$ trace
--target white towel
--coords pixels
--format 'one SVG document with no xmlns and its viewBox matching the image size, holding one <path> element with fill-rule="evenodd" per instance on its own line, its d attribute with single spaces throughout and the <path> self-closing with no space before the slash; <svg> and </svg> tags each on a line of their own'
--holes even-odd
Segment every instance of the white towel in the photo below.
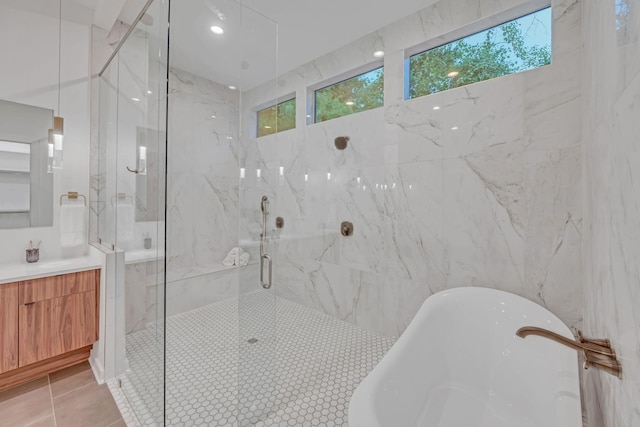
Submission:
<svg viewBox="0 0 640 427">
<path fill-rule="evenodd" d="M 60 208 L 60 229 L 61 247 L 67 248 L 80 246 L 86 244 L 86 225 L 85 216 L 86 208 L 84 204 L 76 203 L 71 204 L 63 204 Z"/>
<path fill-rule="evenodd" d="M 134 234 L 134 230 L 135 214 L 134 205 L 130 203 L 118 202 L 116 205 L 117 227 L 117 236 L 118 242 L 127 242 L 133 240 Z"/>
<path fill-rule="evenodd" d="M 250 255 L 244 251 L 239 247 L 233 247 L 223 261 L 223 265 L 230 266 L 247 265 L 249 260 Z"/>
<path fill-rule="evenodd" d="M 240 266 L 244 266 L 248 265 L 250 258 L 250 254 L 247 252 L 243 252 L 240 256 L 238 261 L 238 265 Z"/>
</svg>

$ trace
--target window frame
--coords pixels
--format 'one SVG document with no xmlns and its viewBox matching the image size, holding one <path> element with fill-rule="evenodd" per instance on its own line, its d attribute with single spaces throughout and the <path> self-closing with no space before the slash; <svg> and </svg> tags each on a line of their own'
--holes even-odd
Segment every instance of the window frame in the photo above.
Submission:
<svg viewBox="0 0 640 427">
<path fill-rule="evenodd" d="M 315 95 L 317 91 L 362 75 L 380 68 L 383 68 L 383 74 L 384 72 L 384 58 L 379 59 L 368 63 L 312 85 L 307 87 L 307 98 L 306 121 L 306 125 L 312 125 L 318 123 L 323 123 L 332 120 L 331 119 L 321 122 L 315 122 L 316 114 Z"/>
<path fill-rule="evenodd" d="M 543 10 L 548 8 L 552 8 L 552 27 L 553 27 L 553 10 L 551 0 L 532 0 L 525 3 L 479 20 L 411 47 L 404 50 L 404 75 L 403 96 L 405 101 L 410 101 L 427 95 L 420 96 L 415 98 L 410 98 L 410 58 L 415 55 L 423 53 L 474 35 L 481 32 L 494 28 L 509 22 Z M 553 64 L 553 28 L 552 28 L 551 45 L 551 60 Z"/>
<path fill-rule="evenodd" d="M 256 139 L 266 137 L 297 128 L 297 114 L 298 102 L 297 97 L 295 92 L 292 92 L 286 95 L 281 96 L 264 103 L 258 105 L 253 108 L 254 115 L 256 123 L 254 129 Z M 291 100 L 295 100 L 296 107 L 294 110 L 295 114 L 294 121 L 294 127 L 290 129 L 281 130 L 277 130 L 274 132 L 267 135 L 259 136 L 259 121 L 258 114 L 262 111 L 274 107 Z"/>
</svg>

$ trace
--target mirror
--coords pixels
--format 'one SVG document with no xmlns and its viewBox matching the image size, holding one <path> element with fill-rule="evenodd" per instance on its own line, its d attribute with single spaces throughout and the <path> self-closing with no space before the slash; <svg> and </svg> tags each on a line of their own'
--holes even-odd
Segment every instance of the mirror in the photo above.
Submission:
<svg viewBox="0 0 640 427">
<path fill-rule="evenodd" d="M 53 176 L 51 166 L 48 139 L 48 131 L 53 125 L 53 111 L 49 109 L 0 100 L 0 229 L 51 226 L 53 222 Z"/>
</svg>

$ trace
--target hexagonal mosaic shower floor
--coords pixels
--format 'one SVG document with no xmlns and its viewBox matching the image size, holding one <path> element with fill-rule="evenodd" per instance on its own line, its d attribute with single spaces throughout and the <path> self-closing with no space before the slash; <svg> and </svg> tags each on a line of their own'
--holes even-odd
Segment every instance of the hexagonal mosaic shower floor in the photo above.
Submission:
<svg viewBox="0 0 640 427">
<path fill-rule="evenodd" d="M 166 364 L 166 426 L 348 426 L 348 401 L 356 387 L 392 345 L 393 340 L 363 330 L 354 325 L 273 295 L 269 292 L 258 291 L 235 298 L 225 300 L 167 319 Z M 162 425 L 162 324 L 156 324 L 126 337 L 128 370 L 122 377 L 121 393 L 113 392 L 120 407 L 129 407 L 135 414 L 128 422 L 145 426 Z"/>
</svg>

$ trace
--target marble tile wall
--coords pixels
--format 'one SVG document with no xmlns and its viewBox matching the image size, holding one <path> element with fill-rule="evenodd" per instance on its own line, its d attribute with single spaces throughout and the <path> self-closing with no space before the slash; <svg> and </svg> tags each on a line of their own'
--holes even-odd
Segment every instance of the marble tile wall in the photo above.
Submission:
<svg viewBox="0 0 640 427">
<path fill-rule="evenodd" d="M 515 292 L 543 304 L 572 326 L 581 320 L 580 256 L 582 211 L 580 193 L 580 136 L 573 129 L 580 128 L 581 76 L 581 1 L 557 0 L 553 2 L 554 61 L 551 66 L 409 101 L 403 101 L 403 49 L 455 30 L 471 23 L 530 3 L 524 0 L 507 4 L 496 0 L 474 0 L 478 4 L 460 13 L 454 2 L 445 0 L 280 77 L 276 85 L 273 81 L 241 95 L 225 87 L 175 68 L 170 72 L 167 226 L 167 272 L 186 282 L 215 272 L 229 249 L 239 242 L 254 250 L 260 226 L 259 198 L 265 193 L 272 199 L 272 214 L 286 217 L 286 229 L 269 244 L 277 254 L 276 273 L 278 294 L 392 337 L 402 332 L 426 297 L 442 289 L 459 286 L 488 286 Z M 385 107 L 315 125 L 306 126 L 306 87 L 369 62 L 374 47 L 385 49 Z M 297 129 L 258 139 L 245 136 L 255 127 L 255 113 L 249 109 L 292 91 L 298 93 Z M 348 239 L 339 235 L 339 223 L 345 220 L 353 221 L 357 232 Z M 332 139 L 340 134 L 352 137 L 347 151 L 336 151 Z M 174 298 L 169 304 L 195 308 Z M 245 168 L 245 178 L 238 178 L 239 167 Z M 176 296 L 189 294 L 183 286 Z M 141 316 L 131 315 L 134 326 Z M 202 287 L 213 294 L 226 294 Z"/>
<path fill-rule="evenodd" d="M 166 288 L 166 315 L 171 316 L 189 311 L 226 299 L 238 296 L 238 286 L 239 276 L 248 281 L 258 282 L 257 275 L 258 271 L 255 265 L 236 268 L 221 268 L 214 270 L 191 269 L 183 271 L 184 279 L 175 274 L 168 274 Z M 145 261 L 126 264 L 125 270 L 125 293 L 123 301 L 125 306 L 124 314 L 125 328 L 125 334 L 129 334 L 146 328 L 149 324 L 158 320 L 158 316 L 162 309 L 160 299 L 163 295 L 162 261 Z"/>
<path fill-rule="evenodd" d="M 222 262 L 229 250 L 238 244 L 238 167 L 235 141 L 238 137 L 238 111 L 239 95 L 226 87 L 175 68 L 170 71 L 168 156 L 167 175 L 166 309 L 167 315 L 182 313 L 227 298 L 237 296 L 240 271 L 224 266 Z M 157 320 L 158 286 L 164 281 L 163 266 L 156 261 L 131 262 L 126 265 L 125 330 L 127 334 L 145 328 L 148 322 Z M 243 277 L 257 278 L 256 260 L 244 268 Z M 119 114 L 119 135 L 126 124 L 121 124 L 123 114 Z M 146 180 L 162 180 L 161 176 L 147 175 Z M 136 223 L 138 229 L 147 223 Z M 120 188 L 127 185 L 121 182 Z"/>
<path fill-rule="evenodd" d="M 237 147 L 239 124 L 239 93 L 229 88 L 178 69 L 173 68 L 170 73 L 169 114 L 167 197 L 167 267 L 169 272 L 178 269 L 220 265 L 230 249 L 238 245 L 238 203 L 239 197 Z"/>
<path fill-rule="evenodd" d="M 237 295 L 238 271 L 223 266 L 222 261 L 231 248 L 238 245 L 238 167 L 233 143 L 238 139 L 238 115 L 239 93 L 174 67 L 170 73 L 168 145 L 166 246 L 167 284 L 167 314 L 171 315 Z M 94 105 L 92 151 L 92 236 L 128 252 L 141 252 L 144 235 L 150 235 L 153 241 L 152 254 L 162 259 L 164 246 L 164 200 L 162 196 L 164 181 L 164 124 L 161 112 L 166 98 L 160 95 L 162 66 L 150 52 L 157 52 L 155 37 L 146 29 L 134 31 L 101 78 L 94 81 L 94 92 L 99 90 L 100 98 Z M 164 281 L 162 262 L 144 260 L 150 257 L 143 254 L 142 259 L 125 265 L 125 294 L 121 301 L 125 308 L 125 328 L 128 333 L 144 328 L 148 322 L 157 320 L 158 284 Z M 115 211 L 112 200 L 119 192 L 135 198 L 137 209 L 133 241 L 122 241 L 116 233 Z M 162 159 L 155 167 L 149 164 L 147 176 L 139 176 L 126 172 L 126 166 L 136 166 L 136 145 L 140 143 L 141 131 L 147 136 L 148 155 L 153 150 Z M 157 188 L 157 206 L 160 210 L 147 222 L 144 217 L 152 212 L 141 208 L 142 202 L 154 202 L 139 191 Z M 94 29 L 95 45 L 108 53 L 113 46 L 111 36 Z M 245 269 L 256 270 L 254 264 Z"/>
<path fill-rule="evenodd" d="M 638 268 L 640 256 L 640 194 L 638 190 L 640 179 L 640 153 L 638 141 L 640 128 L 640 3 L 630 0 L 607 0 L 584 3 L 585 64 L 583 108 L 584 162 L 584 237 L 583 241 L 584 287 L 584 323 L 585 335 L 610 339 L 623 368 L 622 380 L 595 370 L 585 372 L 585 404 L 589 426 L 612 426 L 627 427 L 640 425 L 640 272 Z"/>
<path fill-rule="evenodd" d="M 476 21 L 531 4 L 525 1 L 470 0 L 462 11 L 457 2 L 444 0 L 280 77 L 275 85 L 273 81 L 244 94 L 243 122 L 255 127 L 255 114 L 251 108 L 295 91 L 298 100 L 296 129 L 260 138 L 243 138 L 241 163 L 246 169 L 246 178 L 241 180 L 240 233 L 248 233 L 260 219 L 255 207 L 261 193 L 273 198 L 272 214 L 285 217 L 286 225 L 278 242 L 277 294 L 391 337 L 401 334 L 426 297 L 439 290 L 461 286 L 486 286 L 513 292 L 546 306 L 570 326 L 582 321 L 581 248 L 582 232 L 581 168 L 581 129 L 582 2 L 578 0 L 553 0 L 553 65 L 408 101 L 403 100 L 404 48 L 430 40 Z M 373 61 L 372 53 L 379 48 L 385 51 L 385 107 L 317 124 L 306 125 L 307 87 Z M 339 224 L 345 220 L 354 222 L 355 234 L 347 239 L 339 234 Z M 336 151 L 332 140 L 339 135 L 351 136 L 348 149 Z"/>
</svg>

